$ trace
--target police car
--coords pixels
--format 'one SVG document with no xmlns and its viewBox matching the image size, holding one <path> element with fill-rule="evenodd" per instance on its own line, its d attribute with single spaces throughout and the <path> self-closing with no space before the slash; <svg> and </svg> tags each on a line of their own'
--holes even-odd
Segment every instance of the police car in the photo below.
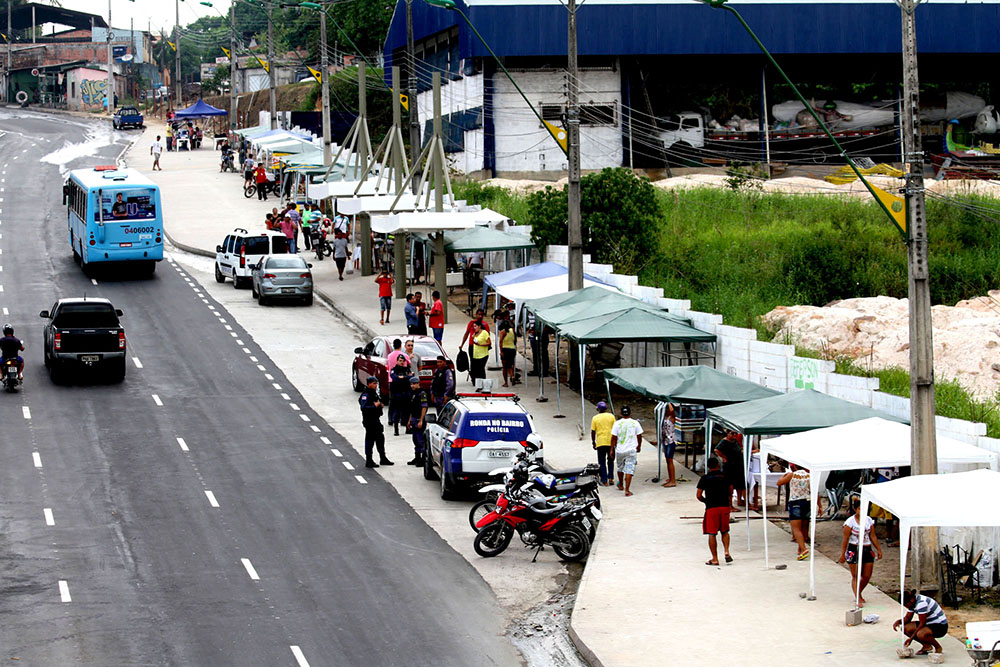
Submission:
<svg viewBox="0 0 1000 667">
<path fill-rule="evenodd" d="M 424 464 L 424 479 L 440 481 L 440 490 L 442 499 L 453 499 L 462 490 L 474 489 L 491 481 L 488 472 L 509 465 L 512 459 L 526 444 L 529 435 L 534 432 L 533 420 L 527 410 L 519 404 L 517 394 L 497 393 L 459 393 L 441 409 L 435 420 L 427 425 Z M 543 459 L 540 451 L 535 460 Z"/>
</svg>

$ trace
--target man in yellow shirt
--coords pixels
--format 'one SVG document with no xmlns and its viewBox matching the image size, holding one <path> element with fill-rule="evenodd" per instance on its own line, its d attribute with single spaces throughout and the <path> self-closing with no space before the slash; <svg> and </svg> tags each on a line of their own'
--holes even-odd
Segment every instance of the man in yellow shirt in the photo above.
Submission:
<svg viewBox="0 0 1000 667">
<path fill-rule="evenodd" d="M 597 452 L 598 463 L 600 470 L 601 486 L 609 486 L 614 480 L 614 457 L 611 446 L 612 429 L 616 420 L 613 414 L 608 412 L 606 402 L 600 401 L 596 406 L 598 413 L 592 419 L 591 428 L 592 446 Z"/>
<path fill-rule="evenodd" d="M 486 378 L 486 367 L 491 346 L 491 339 L 490 332 L 485 329 L 481 321 L 473 321 L 473 333 L 472 337 L 473 351 L 472 359 L 470 361 L 470 374 L 473 384 L 477 378 Z"/>
</svg>

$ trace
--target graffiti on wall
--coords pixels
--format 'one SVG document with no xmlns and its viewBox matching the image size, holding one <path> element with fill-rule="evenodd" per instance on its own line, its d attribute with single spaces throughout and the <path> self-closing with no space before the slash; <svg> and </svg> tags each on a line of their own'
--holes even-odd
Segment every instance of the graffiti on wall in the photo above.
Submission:
<svg viewBox="0 0 1000 667">
<path fill-rule="evenodd" d="M 84 104 L 93 104 L 98 105 L 104 103 L 107 87 L 107 79 L 84 79 L 81 83 L 81 96 Z"/>
</svg>

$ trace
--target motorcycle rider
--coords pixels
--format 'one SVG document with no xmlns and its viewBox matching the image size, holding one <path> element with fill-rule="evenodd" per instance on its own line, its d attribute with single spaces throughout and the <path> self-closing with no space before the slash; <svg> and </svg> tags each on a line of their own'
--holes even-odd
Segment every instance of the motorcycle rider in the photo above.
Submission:
<svg viewBox="0 0 1000 667">
<path fill-rule="evenodd" d="M 2 362 L 5 363 L 9 359 L 16 359 L 18 364 L 18 380 L 22 379 L 24 360 L 18 353 L 25 349 L 21 340 L 14 336 L 14 329 L 12 325 L 8 323 L 3 326 L 3 336 L 0 340 L 0 354 L 2 354 Z"/>
</svg>

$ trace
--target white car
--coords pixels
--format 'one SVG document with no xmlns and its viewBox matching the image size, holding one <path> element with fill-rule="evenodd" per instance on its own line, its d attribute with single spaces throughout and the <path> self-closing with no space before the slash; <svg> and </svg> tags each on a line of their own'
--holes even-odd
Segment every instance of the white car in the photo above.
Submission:
<svg viewBox="0 0 1000 667">
<path fill-rule="evenodd" d="M 223 283 L 227 277 L 232 279 L 234 287 L 238 288 L 250 283 L 253 269 L 264 257 L 274 254 L 288 254 L 288 240 L 282 233 L 273 231 L 249 232 L 245 229 L 237 228 L 216 248 L 215 276 L 216 282 Z"/>
<path fill-rule="evenodd" d="M 459 393 L 427 424 L 424 464 L 424 477 L 429 480 L 440 479 L 441 498 L 448 499 L 455 497 L 460 489 L 471 490 L 490 483 L 489 472 L 497 468 L 510 465 L 513 459 L 525 446 L 529 435 L 534 432 L 533 420 L 527 410 L 521 406 L 515 394 Z M 543 459 L 540 451 L 535 460 Z"/>
</svg>

